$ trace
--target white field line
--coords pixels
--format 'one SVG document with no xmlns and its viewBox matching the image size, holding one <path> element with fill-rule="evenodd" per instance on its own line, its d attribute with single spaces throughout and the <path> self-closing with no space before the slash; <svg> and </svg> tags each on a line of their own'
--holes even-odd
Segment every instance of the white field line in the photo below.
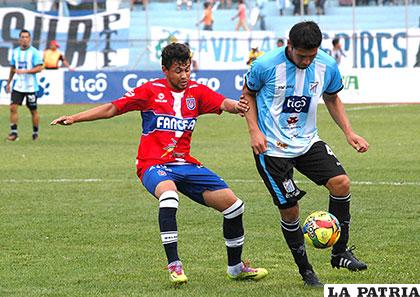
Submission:
<svg viewBox="0 0 420 297">
<path fill-rule="evenodd" d="M 119 180 L 108 180 L 93 178 L 91 179 L 8 179 L 0 180 L 0 183 L 83 183 L 98 182 L 102 182 L 117 181 Z"/>
<path fill-rule="evenodd" d="M 372 105 L 366 106 L 352 107 L 348 107 L 344 110 L 348 111 L 352 111 L 367 110 L 371 109 L 386 108 L 391 108 L 400 106 L 403 104 L 391 104 L 387 105 Z"/>
<path fill-rule="evenodd" d="M 132 180 L 130 179 L 103 179 L 99 178 L 79 179 L 66 179 L 61 179 L 0 179 L 0 183 L 18 183 L 16 184 L 23 183 L 99 183 L 106 182 L 104 183 L 117 182 L 122 182 Z M 390 181 L 351 181 L 351 184 L 356 185 L 371 185 L 375 186 L 379 185 L 396 186 L 420 186 L 420 182 Z M 262 183 L 262 180 L 258 179 L 232 179 L 228 180 L 225 180 L 229 183 Z M 295 180 L 296 183 L 308 184 L 313 182 L 307 180 Z"/>
<path fill-rule="evenodd" d="M 378 185 L 399 186 L 420 186 L 420 181 L 418 182 L 414 182 L 394 181 L 351 181 L 352 186 L 353 185 Z M 227 180 L 227 182 L 236 183 L 247 183 L 258 182 L 262 182 L 262 180 L 250 180 L 234 179 L 232 180 Z M 297 184 L 301 183 L 302 184 L 308 184 L 312 183 L 311 181 L 307 180 L 294 180 Z"/>
</svg>

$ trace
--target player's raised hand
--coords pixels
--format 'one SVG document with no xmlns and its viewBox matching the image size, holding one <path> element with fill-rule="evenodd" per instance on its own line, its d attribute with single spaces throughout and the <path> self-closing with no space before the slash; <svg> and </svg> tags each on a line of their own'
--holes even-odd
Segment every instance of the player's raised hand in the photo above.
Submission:
<svg viewBox="0 0 420 297">
<path fill-rule="evenodd" d="M 71 116 L 62 116 L 54 120 L 49 124 L 51 125 L 70 125 L 74 123 L 74 118 Z"/>
<path fill-rule="evenodd" d="M 369 147 L 369 143 L 362 137 L 356 134 L 356 133 L 352 133 L 348 135 L 347 136 L 347 140 L 350 145 L 360 153 L 363 153 L 367 151 Z"/>
</svg>

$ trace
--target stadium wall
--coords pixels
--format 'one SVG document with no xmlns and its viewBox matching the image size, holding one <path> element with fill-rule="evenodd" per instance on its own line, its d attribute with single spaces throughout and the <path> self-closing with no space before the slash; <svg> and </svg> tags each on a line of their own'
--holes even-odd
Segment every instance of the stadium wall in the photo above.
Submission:
<svg viewBox="0 0 420 297">
<path fill-rule="evenodd" d="M 150 80 L 162 77 L 162 73 L 158 71 L 76 71 L 72 72 L 63 70 L 44 70 L 38 76 L 40 86 L 39 99 L 39 104 L 85 104 L 104 103 L 121 97 L 125 92 Z M 339 94 L 344 103 L 420 103 L 420 94 L 418 84 L 420 73 L 420 68 L 404 69 L 388 69 L 348 69 L 342 71 L 344 88 Z M 192 72 L 191 78 L 230 98 L 239 98 L 244 81 L 243 77 L 246 70 L 203 71 Z M 1 67 L 0 72 L 0 104 L 6 105 L 10 103 L 10 94 L 6 93 L 5 89 L 10 68 Z"/>
</svg>

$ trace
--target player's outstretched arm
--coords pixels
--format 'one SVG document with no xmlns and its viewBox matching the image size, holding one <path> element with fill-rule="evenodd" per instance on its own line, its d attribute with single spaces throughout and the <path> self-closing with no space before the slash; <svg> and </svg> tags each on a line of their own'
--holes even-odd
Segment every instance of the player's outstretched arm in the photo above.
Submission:
<svg viewBox="0 0 420 297">
<path fill-rule="evenodd" d="M 249 103 L 245 100 L 243 95 L 242 94 L 239 101 L 227 98 L 222 102 L 221 106 L 221 110 L 226 111 L 230 113 L 239 114 L 240 116 L 244 116 L 245 112 L 247 112 L 249 108 L 248 104 Z"/>
<path fill-rule="evenodd" d="M 342 102 L 337 94 L 329 95 L 324 93 L 323 98 L 325 103 L 330 114 L 339 127 L 341 128 L 345 135 L 348 143 L 355 149 L 361 153 L 368 151 L 369 146 L 368 142 L 362 137 L 358 135 L 354 132 L 352 128 L 349 120 L 345 112 L 344 106 Z"/>
<path fill-rule="evenodd" d="M 49 124 L 54 125 L 70 125 L 74 123 L 88 121 L 93 121 L 99 119 L 105 119 L 110 118 L 118 114 L 118 110 L 112 103 L 108 103 L 82 112 L 69 116 L 62 116 L 54 120 Z"/>
<path fill-rule="evenodd" d="M 255 154 L 264 153 L 267 149 L 267 141 L 264 135 L 261 131 L 258 126 L 258 118 L 256 102 L 256 93 L 248 89 L 245 82 L 242 92 L 244 99 L 247 103 L 249 107 L 248 112 L 245 113 L 245 117 L 247 122 L 249 134 L 250 134 L 250 143 L 253 150 Z"/>
</svg>

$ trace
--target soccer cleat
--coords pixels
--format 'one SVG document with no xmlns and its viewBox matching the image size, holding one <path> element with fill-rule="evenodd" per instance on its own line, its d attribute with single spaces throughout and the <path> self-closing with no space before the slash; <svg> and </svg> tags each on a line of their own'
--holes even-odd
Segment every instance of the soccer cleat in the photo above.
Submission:
<svg viewBox="0 0 420 297">
<path fill-rule="evenodd" d="M 301 274 L 302 275 L 302 279 L 304 282 L 304 286 L 316 288 L 321 287 L 323 287 L 323 283 L 320 282 L 314 271 L 308 269 Z"/>
<path fill-rule="evenodd" d="M 32 140 L 34 141 L 38 140 L 38 136 L 39 137 L 37 133 L 33 133 L 32 136 Z"/>
<path fill-rule="evenodd" d="M 183 270 L 183 266 L 181 262 L 182 261 L 174 261 L 167 266 L 170 275 L 170 279 L 173 285 L 174 284 L 176 286 L 186 283 L 187 283 L 188 279 Z"/>
<path fill-rule="evenodd" d="M 341 266 L 342 267 L 346 268 L 352 271 L 356 271 L 365 270 L 367 269 L 367 265 L 359 260 L 354 256 L 353 251 L 355 248 L 355 246 L 351 246 L 353 247 L 347 249 L 345 252 L 334 255 L 333 253 L 331 256 L 331 264 L 333 268 L 337 268 L 338 270 Z"/>
<path fill-rule="evenodd" d="M 16 133 L 12 133 L 8 135 L 6 139 L 8 141 L 18 141 L 19 139 L 18 135 Z"/>
<path fill-rule="evenodd" d="M 245 261 L 247 262 L 243 262 L 243 265 L 240 273 L 236 275 L 230 274 L 229 272 L 227 273 L 228 277 L 229 278 L 233 280 L 252 280 L 257 281 L 267 276 L 268 275 L 268 271 L 266 269 L 262 268 L 252 268 L 248 265 L 250 265 L 249 261 Z"/>
</svg>

